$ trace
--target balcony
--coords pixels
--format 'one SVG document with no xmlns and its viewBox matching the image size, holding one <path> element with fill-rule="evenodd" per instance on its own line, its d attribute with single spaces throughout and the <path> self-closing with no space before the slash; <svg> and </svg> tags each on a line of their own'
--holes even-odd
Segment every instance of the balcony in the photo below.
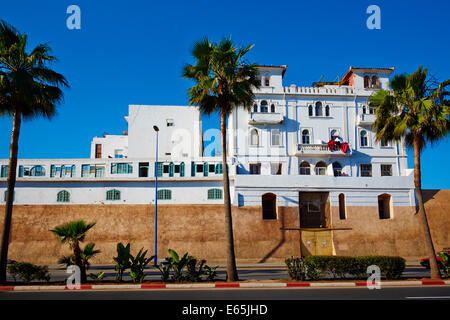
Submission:
<svg viewBox="0 0 450 320">
<path fill-rule="evenodd" d="M 335 147 L 333 151 L 330 150 L 327 144 L 298 144 L 297 147 L 296 156 L 300 156 L 321 157 L 328 157 L 337 156 L 346 157 L 351 156 L 352 152 L 350 145 L 346 153 L 342 152 L 340 149 Z"/>
<path fill-rule="evenodd" d="M 374 122 L 376 118 L 376 115 L 374 114 L 359 114 L 357 120 L 357 124 L 360 126 L 372 125 Z"/>
<path fill-rule="evenodd" d="M 283 115 L 280 113 L 259 112 L 258 112 L 251 112 L 250 115 L 248 123 L 251 124 L 269 124 L 274 125 L 279 124 L 283 122 Z"/>
</svg>

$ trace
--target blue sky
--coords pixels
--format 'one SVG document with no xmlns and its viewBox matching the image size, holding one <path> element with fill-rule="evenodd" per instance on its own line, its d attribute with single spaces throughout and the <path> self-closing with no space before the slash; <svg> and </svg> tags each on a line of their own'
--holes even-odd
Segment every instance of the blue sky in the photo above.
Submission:
<svg viewBox="0 0 450 320">
<path fill-rule="evenodd" d="M 346 72 L 350 66 L 396 67 L 396 73 L 414 72 L 421 64 L 442 81 L 450 77 L 449 51 L 450 1 L 367 1 L 363 0 L 321 1 L 178 1 L 50 1 L 10 1 L 2 3 L 0 17 L 29 35 L 30 47 L 40 42 L 48 42 L 59 60 L 53 67 L 67 77 L 72 88 L 65 91 L 65 102 L 58 109 L 58 115 L 51 121 L 39 119 L 23 123 L 19 144 L 19 158 L 89 158 L 91 138 L 105 133 L 118 134 L 127 129 L 124 117 L 127 113 L 129 104 L 157 104 L 186 105 L 188 101 L 186 93 L 191 83 L 180 76 L 183 63 L 191 62 L 190 51 L 194 42 L 205 36 L 215 41 L 229 34 L 238 45 L 256 44 L 248 55 L 248 60 L 262 64 L 288 65 L 283 85 L 294 84 L 308 86 L 323 75 L 325 80 L 332 81 Z M 450 144 L 448 139 L 433 147 L 428 147 L 423 154 L 423 188 L 450 188 L 450 172 L 440 160 L 439 171 L 434 161 L 450 158 Z M 9 158 L 11 118 L 0 118 L 0 158 Z M 81 9 L 81 30 L 70 30 L 66 28 L 67 6 L 77 4 Z M 370 30 L 366 27 L 367 7 L 374 4 L 381 8 L 381 30 Z M 203 128 L 218 127 L 218 116 L 203 117 Z M 413 166 L 411 151 L 408 165 Z"/>
</svg>

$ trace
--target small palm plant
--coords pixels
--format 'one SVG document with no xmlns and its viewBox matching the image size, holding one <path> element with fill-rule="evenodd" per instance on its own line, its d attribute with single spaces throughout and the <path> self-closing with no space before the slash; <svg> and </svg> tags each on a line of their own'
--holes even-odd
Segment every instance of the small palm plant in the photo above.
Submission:
<svg viewBox="0 0 450 320">
<path fill-rule="evenodd" d="M 57 237 L 61 243 L 68 243 L 71 250 L 73 250 L 73 257 L 75 264 L 80 268 L 81 274 L 81 282 L 84 283 L 87 281 L 85 265 L 84 266 L 83 260 L 82 251 L 80 247 L 80 243 L 84 241 L 86 234 L 96 223 L 87 223 L 83 220 L 79 220 L 77 221 L 72 221 L 68 223 L 58 226 L 51 230 Z M 94 250 L 92 245 L 91 256 Z M 86 264 L 87 260 L 84 261 Z"/>
<path fill-rule="evenodd" d="M 137 282 L 142 283 L 145 276 L 144 272 L 144 268 L 154 259 L 154 256 L 146 257 L 148 250 L 143 251 L 144 248 L 141 248 L 135 258 L 131 254 L 130 257 L 130 275 L 133 281 L 133 282 Z"/>
<path fill-rule="evenodd" d="M 102 251 L 94 249 L 95 245 L 94 243 L 88 243 L 81 252 L 82 263 L 86 270 L 88 270 L 90 265 L 89 260 Z M 75 264 L 74 254 L 71 254 L 67 256 L 62 256 L 58 261 L 59 264 L 63 264 L 67 267 Z"/>
<path fill-rule="evenodd" d="M 128 243 L 125 247 L 122 243 L 118 243 L 117 246 L 117 257 L 113 257 L 114 262 L 116 263 L 115 268 L 116 272 L 117 270 L 116 279 L 120 282 L 121 282 L 123 278 L 123 274 L 126 269 L 130 268 L 131 264 L 130 259 L 131 255 L 130 251 L 131 251 L 130 243 Z"/>
</svg>

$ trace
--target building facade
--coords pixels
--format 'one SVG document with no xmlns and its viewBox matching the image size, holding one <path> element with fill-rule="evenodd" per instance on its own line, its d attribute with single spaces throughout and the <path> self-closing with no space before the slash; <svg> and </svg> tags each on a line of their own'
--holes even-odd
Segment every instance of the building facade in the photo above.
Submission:
<svg viewBox="0 0 450 320">
<path fill-rule="evenodd" d="M 387 89 L 393 68 L 350 68 L 339 83 L 315 83 L 312 87 L 284 86 L 282 82 L 287 66 L 260 66 L 261 87 L 255 91 L 255 102 L 250 111 L 239 107 L 228 117 L 228 160 L 238 261 L 260 262 L 283 259 L 291 255 L 326 254 L 394 254 L 412 258 L 420 257 L 420 251 L 410 249 L 422 241 L 418 224 L 414 217 L 415 200 L 412 170 L 407 168 L 407 156 L 404 142 L 394 143 L 377 142 L 371 126 L 375 119 L 375 111 L 368 106 L 368 98 L 379 88 Z M 205 156 L 200 110 L 196 107 L 130 105 L 127 117 L 128 129 L 121 135 L 106 135 L 92 139 L 90 159 L 19 159 L 15 196 L 16 232 L 13 227 L 12 253 L 20 257 L 32 256 L 36 262 L 48 263 L 62 252 L 48 235 L 39 233 L 75 217 L 96 219 L 99 230 L 93 238 L 98 241 L 106 234 L 111 235 L 104 244 L 102 263 L 109 263 L 117 241 L 133 241 L 151 248 L 153 241 L 152 226 L 155 198 L 155 178 L 158 177 L 158 207 L 162 212 L 161 242 L 160 257 L 170 248 L 186 250 L 215 261 L 223 260 L 224 236 L 222 228 L 223 205 L 222 168 L 221 157 Z M 6 180 L 9 162 L 0 159 L 1 172 L 0 183 L 1 201 L 5 204 Z M 28 250 L 22 232 L 36 234 L 36 241 Z M 448 232 L 438 236 L 440 245 L 448 244 Z M 419 237 L 414 244 L 404 241 L 413 234 Z M 34 224 L 22 229 L 33 221 L 43 219 L 44 225 Z M 49 256 L 39 256 L 45 246 Z M 123 230 L 122 234 L 113 233 L 114 227 Z M 155 157 L 158 136 L 158 163 Z M 378 248 L 372 248 L 373 241 L 378 241 Z"/>
</svg>

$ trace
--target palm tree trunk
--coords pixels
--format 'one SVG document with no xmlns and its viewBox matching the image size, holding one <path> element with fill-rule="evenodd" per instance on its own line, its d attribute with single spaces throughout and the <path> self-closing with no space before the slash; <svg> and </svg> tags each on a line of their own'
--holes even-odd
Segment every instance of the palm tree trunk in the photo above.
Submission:
<svg viewBox="0 0 450 320">
<path fill-rule="evenodd" d="M 226 236 L 227 274 L 227 281 L 238 281 L 238 275 L 236 266 L 233 234 L 232 217 L 230 194 L 229 181 L 228 169 L 227 164 L 226 129 L 226 112 L 222 110 L 221 113 L 221 131 L 222 157 L 223 177 L 224 199 L 225 220 L 226 228 Z"/>
<path fill-rule="evenodd" d="M 437 264 L 436 258 L 436 254 L 433 243 L 429 226 L 424 205 L 422 194 L 421 183 L 421 167 L 420 160 L 421 162 L 420 153 L 421 150 L 420 145 L 418 138 L 414 138 L 413 146 L 414 150 L 414 178 L 415 190 L 419 209 L 418 211 L 420 222 L 422 226 L 425 237 L 425 242 L 426 250 L 429 256 L 430 266 L 430 275 L 432 279 L 440 278 L 440 273 Z"/>
<path fill-rule="evenodd" d="M 7 189 L 6 204 L 1 248 L 0 261 L 0 284 L 6 284 L 6 277 L 7 261 L 11 227 L 13 207 L 14 195 L 14 191 L 16 180 L 17 159 L 18 153 L 18 145 L 21 123 L 21 112 L 20 108 L 17 108 L 14 114 L 13 121 L 13 126 L 11 135 L 10 152 L 9 164 L 8 168 Z"/>
<path fill-rule="evenodd" d="M 77 242 L 74 248 L 74 257 L 75 263 L 80 269 L 80 273 L 81 283 L 86 283 L 87 279 L 86 275 L 86 271 L 82 262 L 81 254 L 81 250 L 78 243 Z"/>
</svg>

